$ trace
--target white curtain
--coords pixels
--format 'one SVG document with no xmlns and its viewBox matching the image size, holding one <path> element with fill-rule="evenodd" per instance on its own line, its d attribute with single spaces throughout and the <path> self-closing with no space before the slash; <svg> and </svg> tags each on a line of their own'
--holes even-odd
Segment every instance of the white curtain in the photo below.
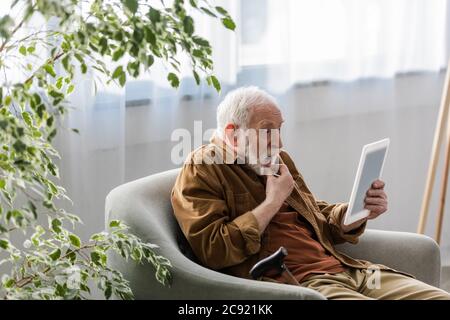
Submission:
<svg viewBox="0 0 450 320">
<path fill-rule="evenodd" d="M 448 57 L 447 44 L 450 36 L 446 27 L 448 1 L 444 0 L 304 0 L 247 0 L 241 2 L 240 20 L 237 24 L 242 28 L 241 34 L 239 62 L 242 67 L 252 70 L 265 69 L 265 87 L 280 92 L 297 83 L 328 80 L 351 80 L 370 77 L 391 77 L 399 73 L 421 71 L 436 71 L 446 66 Z"/>
</svg>

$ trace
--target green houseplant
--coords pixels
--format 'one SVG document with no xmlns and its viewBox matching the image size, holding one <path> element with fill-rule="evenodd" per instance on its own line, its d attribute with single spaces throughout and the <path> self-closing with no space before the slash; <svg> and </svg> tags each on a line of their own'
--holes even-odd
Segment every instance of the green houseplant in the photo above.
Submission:
<svg viewBox="0 0 450 320">
<path fill-rule="evenodd" d="M 121 221 L 111 221 L 108 230 L 93 235 L 84 243 L 74 231 L 80 220 L 78 216 L 67 212 L 58 205 L 60 199 L 68 198 L 63 187 L 58 184 L 58 169 L 55 163 L 58 153 L 52 145 L 62 117 L 70 106 L 66 98 L 76 89 L 75 77 L 85 74 L 90 70 L 103 74 L 107 81 L 124 86 L 128 78 L 137 77 L 158 61 L 168 65 L 166 78 L 173 87 L 178 87 L 179 83 L 177 55 L 181 52 L 189 57 L 193 75 L 198 85 L 202 77 L 219 92 L 220 84 L 212 72 L 211 46 L 207 40 L 195 34 L 195 24 L 190 12 L 197 11 L 219 20 L 227 28 L 233 30 L 236 26 L 226 10 L 203 0 L 173 0 L 169 6 L 162 1 L 156 8 L 151 1 L 138 0 L 14 0 L 11 7 L 18 15 L 7 13 L 0 15 L 0 266 L 4 271 L 0 285 L 0 297 L 6 299 L 84 299 L 90 297 L 90 285 L 95 282 L 107 299 L 113 295 L 127 300 L 133 297 L 127 281 L 119 272 L 107 267 L 107 251 L 114 250 L 126 259 L 132 259 L 138 262 L 148 262 L 154 266 L 156 278 L 164 285 L 170 284 L 170 262 L 155 251 L 157 245 L 143 242 L 128 231 Z M 49 19 L 53 19 L 54 28 L 29 27 L 32 17 L 40 16 L 47 27 Z M 105 60 L 116 62 L 113 69 Z"/>
</svg>

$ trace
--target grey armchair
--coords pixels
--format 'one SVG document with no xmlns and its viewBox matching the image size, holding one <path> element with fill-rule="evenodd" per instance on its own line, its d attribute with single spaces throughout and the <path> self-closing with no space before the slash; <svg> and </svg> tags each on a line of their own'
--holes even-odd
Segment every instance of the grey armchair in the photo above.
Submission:
<svg viewBox="0 0 450 320">
<path fill-rule="evenodd" d="M 288 300 L 305 299 L 325 299 L 321 294 L 313 290 L 298 286 L 243 279 L 223 274 L 206 268 L 195 262 L 195 258 L 173 215 L 170 199 L 170 193 L 180 169 L 175 169 L 133 181 L 117 187 L 109 193 L 106 199 L 106 222 L 115 219 L 120 219 L 130 226 L 132 231 L 146 241 L 160 245 L 159 252 L 171 261 L 173 266 L 171 270 L 173 278 L 171 287 L 164 287 L 156 281 L 153 268 L 149 265 L 139 265 L 131 261 L 127 262 L 113 253 L 108 260 L 110 266 L 119 269 L 128 280 L 137 299 L 284 299 Z M 367 230 L 357 245 L 345 244 L 337 247 L 343 252 L 353 257 L 387 265 L 414 275 L 419 279 L 434 286 L 439 286 L 440 276 L 440 251 L 435 241 L 428 237 L 411 233 Z"/>
</svg>

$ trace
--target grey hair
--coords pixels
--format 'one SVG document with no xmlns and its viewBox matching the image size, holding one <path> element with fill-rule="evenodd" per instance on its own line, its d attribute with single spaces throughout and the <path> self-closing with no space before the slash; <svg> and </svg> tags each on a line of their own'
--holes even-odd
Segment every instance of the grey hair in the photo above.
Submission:
<svg viewBox="0 0 450 320">
<path fill-rule="evenodd" d="M 217 123 L 216 134 L 222 137 L 226 125 L 232 123 L 239 127 L 239 128 L 246 129 L 249 121 L 249 113 L 252 108 L 260 106 L 269 105 L 277 106 L 276 99 L 264 91 L 255 86 L 250 86 L 248 87 L 244 87 L 238 88 L 228 93 L 219 105 L 217 109 Z"/>
</svg>

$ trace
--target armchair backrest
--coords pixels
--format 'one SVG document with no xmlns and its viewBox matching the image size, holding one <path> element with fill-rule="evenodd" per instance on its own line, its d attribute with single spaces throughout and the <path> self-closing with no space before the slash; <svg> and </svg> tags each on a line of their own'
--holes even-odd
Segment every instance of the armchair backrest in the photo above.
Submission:
<svg viewBox="0 0 450 320">
<path fill-rule="evenodd" d="M 106 199 L 105 222 L 106 226 L 112 220 L 119 219 L 129 226 L 140 237 L 145 240 L 159 245 L 163 244 L 167 244 L 175 247 L 191 260 L 197 261 L 173 214 L 170 198 L 172 189 L 180 169 L 171 170 L 148 176 L 135 181 L 118 186 L 109 193 Z M 145 227 L 138 225 L 144 211 L 145 213 L 145 219 L 152 223 L 147 223 Z"/>
</svg>

